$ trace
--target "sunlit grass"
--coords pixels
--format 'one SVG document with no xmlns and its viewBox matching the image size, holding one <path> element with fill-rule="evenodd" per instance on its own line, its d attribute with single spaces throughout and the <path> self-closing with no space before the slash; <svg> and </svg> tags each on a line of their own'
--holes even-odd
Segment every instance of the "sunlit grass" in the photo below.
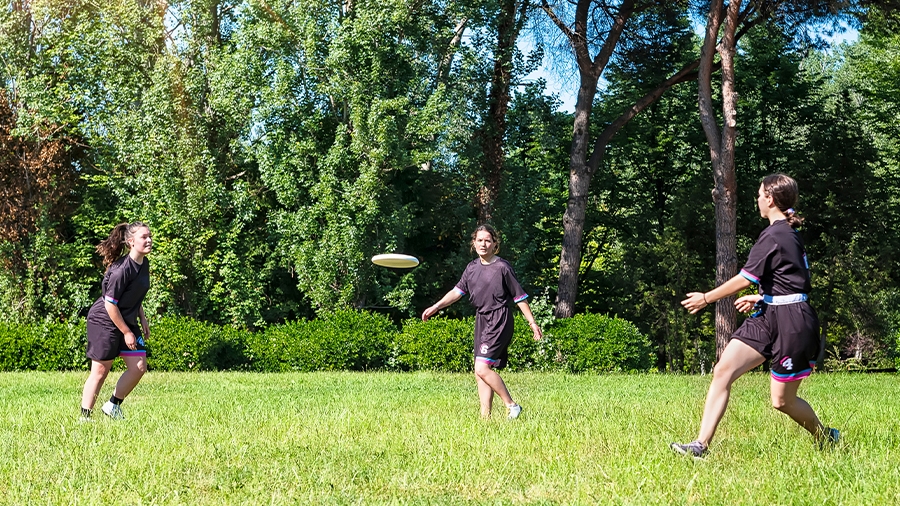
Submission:
<svg viewBox="0 0 900 506">
<path fill-rule="evenodd" d="M 584 375 L 503 373 L 515 398 L 526 408 L 521 420 L 507 422 L 498 400 L 494 420 L 480 420 L 473 379 L 469 375 L 361 373 L 280 374 L 222 373 L 150 373 L 123 406 L 128 419 L 117 423 L 95 413 L 96 423 L 78 423 L 78 404 L 85 373 L 0 373 L 0 502 L 11 504 L 421 503 L 426 504 L 496 503 L 659 504 L 900 504 L 900 422 L 897 415 L 900 397 L 896 375 L 814 375 L 800 389 L 826 423 L 840 427 L 846 439 L 835 452 L 818 452 L 807 434 L 769 406 L 768 377 L 757 373 L 741 379 L 735 386 L 729 410 L 705 461 L 677 457 L 668 450 L 668 442 L 694 438 L 709 377 L 669 375 Z"/>
</svg>

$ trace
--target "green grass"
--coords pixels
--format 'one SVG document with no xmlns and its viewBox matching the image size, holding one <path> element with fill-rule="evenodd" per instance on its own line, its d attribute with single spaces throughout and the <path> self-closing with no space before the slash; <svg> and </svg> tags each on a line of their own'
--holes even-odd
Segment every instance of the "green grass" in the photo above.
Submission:
<svg viewBox="0 0 900 506">
<path fill-rule="evenodd" d="M 85 373 L 0 373 L 0 502 L 10 504 L 355 504 L 360 503 L 465 504 L 900 504 L 900 392 L 897 375 L 815 374 L 800 390 L 826 423 L 841 427 L 846 440 L 833 452 L 817 452 L 810 436 L 769 406 L 768 376 L 754 372 L 736 383 L 731 404 L 705 462 L 674 456 L 667 443 L 694 438 L 709 377 L 666 375 L 622 375 L 504 374 L 513 394 L 525 408 L 522 420 L 506 421 L 497 400 L 494 420 L 480 420 L 473 378 L 467 375 L 362 373 L 272 374 L 230 373 L 149 373 L 123 406 L 128 420 L 116 423 L 100 415 L 94 424 L 78 424 L 78 405 Z M 108 381 L 102 398 L 110 395 L 112 381 Z"/>
</svg>

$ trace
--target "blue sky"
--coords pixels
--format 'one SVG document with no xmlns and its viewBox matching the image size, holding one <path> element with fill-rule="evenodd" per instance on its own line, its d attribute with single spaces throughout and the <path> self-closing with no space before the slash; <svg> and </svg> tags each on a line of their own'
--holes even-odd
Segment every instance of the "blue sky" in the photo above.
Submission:
<svg viewBox="0 0 900 506">
<path fill-rule="evenodd" d="M 561 71 L 554 71 L 549 61 L 549 56 L 545 56 L 545 65 L 528 75 L 525 80 L 533 80 L 544 78 L 547 82 L 547 93 L 557 95 L 561 102 L 560 110 L 568 112 L 574 112 L 577 90 L 579 83 L 577 75 L 561 75 Z M 853 42 L 857 40 L 859 34 L 855 29 L 847 28 L 844 32 L 836 34 L 830 38 L 832 45 L 836 46 L 846 42 Z M 526 53 L 531 49 L 530 42 L 522 42 L 519 47 Z"/>
</svg>

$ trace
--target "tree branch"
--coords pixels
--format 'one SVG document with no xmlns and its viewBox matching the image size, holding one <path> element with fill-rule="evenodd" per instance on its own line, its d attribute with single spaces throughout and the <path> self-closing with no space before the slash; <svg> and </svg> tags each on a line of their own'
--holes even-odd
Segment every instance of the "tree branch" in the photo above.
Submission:
<svg viewBox="0 0 900 506">
<path fill-rule="evenodd" d="M 699 59 L 689 64 L 641 98 L 605 128 L 595 142 L 593 151 L 587 165 L 589 171 L 592 175 L 599 167 L 599 163 L 605 152 L 606 147 L 616 133 L 645 108 L 657 100 L 674 85 L 691 80 L 696 79 L 699 74 L 696 70 L 700 64 Z"/>
<path fill-rule="evenodd" d="M 575 33 L 559 18 L 557 16 L 548 3 L 547 0 L 542 0 L 541 9 L 545 11 L 552 21 L 564 34 L 572 45 L 574 46 Z"/>
</svg>

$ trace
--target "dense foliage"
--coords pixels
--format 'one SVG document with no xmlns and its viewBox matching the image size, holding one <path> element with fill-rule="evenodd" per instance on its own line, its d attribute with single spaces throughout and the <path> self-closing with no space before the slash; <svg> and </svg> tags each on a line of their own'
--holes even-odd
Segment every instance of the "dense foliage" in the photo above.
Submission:
<svg viewBox="0 0 900 506">
<path fill-rule="evenodd" d="M 490 0 L 453 2 L 183 1 L 164 3 L 121 0 L 102 2 L 37 0 L 4 4 L 0 16 L 0 322 L 77 322 L 98 294 L 102 268 L 92 248 L 120 221 L 147 221 L 154 232 L 153 282 L 145 307 L 168 351 L 159 368 L 258 367 L 236 359 L 251 342 L 220 328 L 254 336 L 254 359 L 285 369 L 349 367 L 305 354 L 331 350 L 327 336 L 336 311 L 375 309 L 395 324 L 415 316 L 451 288 L 469 259 L 468 236 L 477 222 L 484 146 L 480 137 L 488 115 L 501 3 Z M 898 249 L 900 245 L 900 72 L 897 67 L 900 43 L 890 11 L 861 26 L 859 41 L 837 47 L 818 46 L 776 22 L 759 23 L 741 38 L 736 63 L 738 102 L 738 253 L 740 263 L 764 225 L 752 204 L 759 179 L 781 170 L 799 179 L 814 293 L 832 359 L 874 365 L 894 359 L 900 331 Z M 709 371 L 716 354 L 710 313 L 688 316 L 678 304 L 685 292 L 712 287 L 715 247 L 708 152 L 698 119 L 696 84 L 687 81 L 672 88 L 613 136 L 592 184 L 585 219 L 577 312 L 620 315 L 647 337 L 659 370 Z M 492 216 L 503 234 L 502 250 L 530 294 L 556 295 L 573 121 L 541 82 L 524 79 L 543 59 L 543 45 L 511 58 L 512 98 L 505 120 L 504 169 Z M 606 72 L 592 111 L 592 128 L 601 129 L 669 72 L 698 57 L 699 39 L 688 30 L 691 14 L 672 4 L 665 14 L 636 17 Z M 431 357 L 416 350 L 441 336 L 459 344 L 465 323 L 447 320 L 406 325 L 394 348 L 378 348 L 392 367 L 430 368 L 435 363 L 456 364 L 456 350 Z M 284 358 L 264 346 L 293 323 L 323 326 Z M 412 271 L 376 268 L 367 258 L 382 252 L 414 253 L 423 263 Z M 545 354 L 566 354 L 551 334 L 545 348 L 517 339 L 515 368 Z M 8 367 L 41 368 L 42 359 L 21 352 Z M 525 9 L 532 40 L 541 41 L 539 13 Z M 384 367 L 365 354 L 353 357 L 351 367 Z M 573 367 L 580 370 L 606 368 L 599 355 Z M 472 315 L 467 303 L 447 309 L 450 319 Z M 26 346 L 36 338 L 23 335 L 2 346 Z M 165 332 L 192 337 L 173 343 Z M 75 341 L 45 345 L 79 348 Z"/>
</svg>

